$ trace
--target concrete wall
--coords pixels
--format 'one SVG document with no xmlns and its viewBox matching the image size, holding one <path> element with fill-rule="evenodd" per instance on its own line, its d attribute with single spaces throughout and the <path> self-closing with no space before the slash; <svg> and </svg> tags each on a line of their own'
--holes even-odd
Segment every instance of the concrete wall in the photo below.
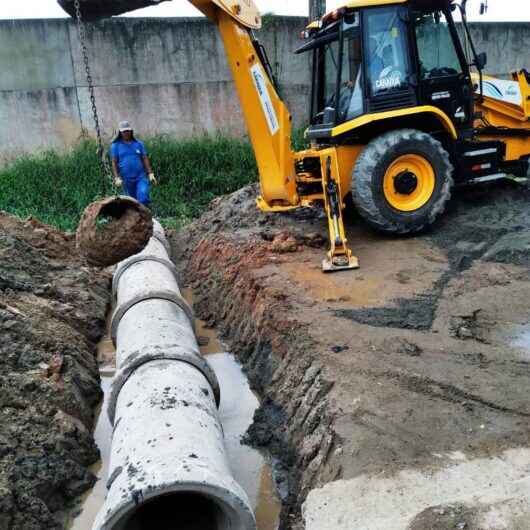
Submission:
<svg viewBox="0 0 530 530">
<path fill-rule="evenodd" d="M 221 41 L 213 25 L 204 19 L 161 19 L 115 18 L 87 26 L 87 43 L 99 114 L 104 136 L 110 138 L 118 121 L 127 118 L 133 123 L 139 135 L 163 133 L 186 136 L 217 132 L 240 136 L 246 133 Z M 10 158 L 20 153 L 53 148 L 61 149 L 76 143 L 83 126 L 92 134 L 93 126 L 92 112 L 76 25 L 70 20 L 2 20 L 0 27 L 0 158 Z M 301 125 L 307 117 L 306 102 L 309 91 L 308 56 L 296 56 L 291 53 L 299 44 L 298 37 L 305 23 L 303 18 L 283 17 L 266 21 L 266 28 L 261 37 L 269 53 L 270 59 L 279 75 L 283 93 L 295 117 L 296 125 Z"/>
<path fill-rule="evenodd" d="M 472 36 L 478 53 L 485 51 L 488 55 L 488 63 L 486 70 L 490 75 L 506 77 L 511 72 L 525 68 L 530 71 L 530 22 L 522 23 L 474 23 L 470 25 Z"/>
<path fill-rule="evenodd" d="M 103 134 L 110 138 L 119 119 L 130 119 L 140 135 L 163 133 L 186 136 L 218 131 L 232 135 L 244 135 L 245 130 L 236 95 L 219 37 L 213 26 L 204 19 L 139 19 L 115 18 L 87 26 L 87 42 Z M 0 25 L 0 155 L 4 158 L 44 149 L 69 147 L 79 138 L 82 126 L 91 132 L 93 128 L 91 107 L 76 28 L 72 20 L 2 20 Z M 310 82 L 309 56 L 292 54 L 300 42 L 298 37 L 306 19 L 294 17 L 267 18 L 259 37 L 264 42 L 297 127 L 307 120 L 307 100 Z M 530 47 L 530 24 L 474 24 L 473 31 L 479 50 L 488 51 L 490 73 L 503 74 L 530 64 L 527 51 Z"/>
</svg>

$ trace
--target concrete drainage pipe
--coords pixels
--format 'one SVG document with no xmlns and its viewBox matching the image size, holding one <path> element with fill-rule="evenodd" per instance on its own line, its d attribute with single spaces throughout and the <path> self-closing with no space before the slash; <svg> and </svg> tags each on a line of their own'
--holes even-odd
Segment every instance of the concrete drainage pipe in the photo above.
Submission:
<svg viewBox="0 0 530 530">
<path fill-rule="evenodd" d="M 167 243 L 159 225 L 155 226 L 153 238 L 143 252 L 117 265 L 113 287 L 117 301 L 112 321 L 112 335 L 117 347 L 117 371 L 110 398 L 108 412 L 113 428 L 107 499 L 94 524 L 94 530 L 184 529 L 189 530 L 252 530 L 256 528 L 254 516 L 245 493 L 232 477 L 225 452 L 223 434 L 217 411 L 220 397 L 218 382 L 212 369 L 200 353 L 192 326 L 193 318 L 190 309 L 181 297 L 174 270 L 167 254 Z"/>
</svg>

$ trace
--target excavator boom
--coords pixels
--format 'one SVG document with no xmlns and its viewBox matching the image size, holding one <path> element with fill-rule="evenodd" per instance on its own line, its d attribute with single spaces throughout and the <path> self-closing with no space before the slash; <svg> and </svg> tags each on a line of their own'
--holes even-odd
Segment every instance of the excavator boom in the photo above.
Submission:
<svg viewBox="0 0 530 530">
<path fill-rule="evenodd" d="M 240 24 L 245 27 L 251 29 L 257 29 L 261 27 L 261 17 L 257 8 L 252 0 L 187 0 L 214 22 L 217 20 L 217 9 L 222 10 L 236 20 Z"/>
</svg>

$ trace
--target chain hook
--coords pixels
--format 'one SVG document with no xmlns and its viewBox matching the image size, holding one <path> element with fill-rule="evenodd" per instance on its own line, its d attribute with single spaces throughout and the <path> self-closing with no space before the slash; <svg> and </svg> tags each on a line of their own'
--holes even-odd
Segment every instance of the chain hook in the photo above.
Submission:
<svg viewBox="0 0 530 530">
<path fill-rule="evenodd" d="M 87 83 L 93 116 L 97 143 L 97 154 L 100 161 L 103 176 L 102 183 L 103 194 L 106 194 L 107 186 L 110 180 L 110 185 L 113 195 L 118 195 L 118 191 L 114 183 L 114 179 L 109 164 L 103 144 L 101 131 L 96 102 L 95 91 L 90 69 L 88 52 L 86 45 L 86 29 L 82 17 L 80 0 L 74 0 L 74 5 L 76 17 L 78 35 L 81 47 Z"/>
</svg>

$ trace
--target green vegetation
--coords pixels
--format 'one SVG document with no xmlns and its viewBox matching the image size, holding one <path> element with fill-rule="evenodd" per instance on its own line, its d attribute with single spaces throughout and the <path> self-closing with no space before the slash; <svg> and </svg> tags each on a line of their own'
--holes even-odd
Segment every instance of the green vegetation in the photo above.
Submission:
<svg viewBox="0 0 530 530">
<path fill-rule="evenodd" d="M 207 136 L 179 141 L 164 135 L 144 140 L 160 185 L 152 187 L 152 211 L 166 226 L 177 227 L 189 220 L 200 215 L 211 200 L 217 196 L 232 192 L 249 183 L 257 180 L 257 169 L 252 149 L 248 141 L 218 136 Z M 39 155 L 21 157 L 0 170 L 0 209 L 24 218 L 32 215 L 47 223 L 64 230 L 74 230 L 85 207 L 95 199 L 110 193 L 108 182 L 106 194 L 103 188 L 104 183 L 96 153 L 96 144 L 90 140 L 84 140 L 69 153 L 61 154 L 51 151 Z M 305 149 L 302 130 L 293 134 L 293 145 L 295 149 Z"/>
<path fill-rule="evenodd" d="M 191 218 L 198 216 L 214 197 L 231 192 L 257 179 L 257 170 L 253 153 L 249 143 L 243 140 L 220 137 L 204 137 L 185 140 L 177 140 L 162 136 L 145 140 L 159 184 L 152 189 L 152 207 L 155 215 L 168 225 L 177 226 Z M 96 198 L 104 195 L 103 180 L 96 153 L 96 144 L 86 139 L 70 152 L 65 154 L 49 152 L 36 156 L 21 157 L 0 170 L 0 209 L 4 210 L 23 218 L 32 215 L 47 223 L 65 230 L 75 230 L 82 210 Z"/>
</svg>

